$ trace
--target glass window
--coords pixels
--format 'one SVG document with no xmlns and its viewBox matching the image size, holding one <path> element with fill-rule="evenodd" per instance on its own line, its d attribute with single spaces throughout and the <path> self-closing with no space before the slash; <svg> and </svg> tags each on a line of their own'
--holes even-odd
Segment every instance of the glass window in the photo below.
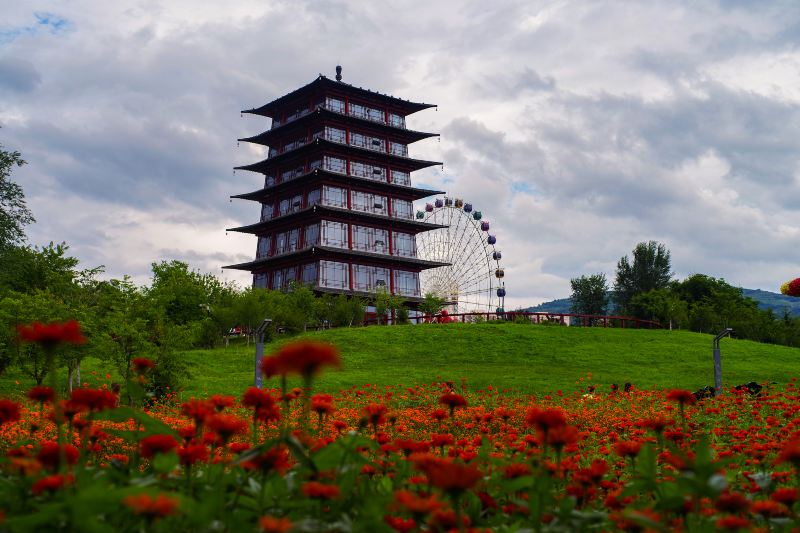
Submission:
<svg viewBox="0 0 800 533">
<path fill-rule="evenodd" d="M 393 232 L 393 254 L 398 256 L 409 257 L 416 257 L 416 244 L 415 235 L 398 232 Z"/>
<path fill-rule="evenodd" d="M 341 113 L 345 113 L 345 102 L 342 100 L 330 97 L 326 97 L 326 106 L 329 110 Z"/>
<path fill-rule="evenodd" d="M 347 193 L 346 189 L 337 187 L 329 186 L 323 186 L 322 197 L 322 201 L 323 205 L 345 208 L 347 207 Z"/>
<path fill-rule="evenodd" d="M 322 287 L 337 288 L 344 289 L 349 288 L 349 265 L 344 263 L 322 260 L 320 262 L 320 276 L 319 285 Z"/>
<path fill-rule="evenodd" d="M 279 214 L 282 216 L 288 214 L 290 211 L 290 199 L 286 198 L 283 199 L 279 201 Z"/>
<path fill-rule="evenodd" d="M 419 278 L 418 273 L 399 270 L 395 270 L 394 273 L 395 278 L 394 285 L 395 293 L 398 294 L 408 296 L 420 296 L 419 283 Z"/>
<path fill-rule="evenodd" d="M 388 287 L 388 282 L 389 270 L 385 268 L 353 264 L 353 286 L 354 290 L 366 292 L 374 292 L 379 287 Z"/>
<path fill-rule="evenodd" d="M 296 251 L 299 246 L 300 228 L 296 228 L 288 231 L 287 234 L 287 251 Z"/>
<path fill-rule="evenodd" d="M 305 227 L 304 244 L 305 247 L 317 246 L 319 244 L 320 228 L 320 224 L 318 223 L 316 224 L 312 224 Z"/>
<path fill-rule="evenodd" d="M 275 177 L 271 175 L 265 175 L 265 183 L 264 188 L 269 187 L 275 184 Z"/>
<path fill-rule="evenodd" d="M 312 190 L 307 193 L 307 205 L 308 207 L 322 203 L 321 202 L 321 188 L 317 188 Z"/>
<path fill-rule="evenodd" d="M 285 275 L 286 285 L 288 286 L 291 282 L 295 282 L 297 280 L 297 276 L 298 268 L 293 266 L 285 269 Z"/>
<path fill-rule="evenodd" d="M 413 219 L 413 209 L 412 204 L 410 201 L 394 198 L 392 200 L 392 213 L 395 218 Z"/>
<path fill-rule="evenodd" d="M 346 144 L 346 131 L 342 129 L 326 126 L 325 129 L 325 138 L 330 141 L 339 143 Z"/>
<path fill-rule="evenodd" d="M 393 113 L 389 113 L 389 121 L 390 125 L 401 128 L 405 128 L 405 119 L 403 116 Z"/>
<path fill-rule="evenodd" d="M 387 199 L 383 196 L 354 190 L 351 193 L 351 200 L 352 210 L 381 214 L 385 215 L 387 212 Z"/>
<path fill-rule="evenodd" d="M 269 203 L 263 203 L 261 211 L 261 222 L 272 218 L 274 210 L 273 204 Z"/>
<path fill-rule="evenodd" d="M 408 155 L 408 150 L 407 145 L 393 142 L 390 142 L 390 152 L 394 155 L 405 157 L 409 156 Z"/>
<path fill-rule="evenodd" d="M 268 158 L 271 158 L 276 156 L 279 152 L 277 148 L 270 148 L 268 152 Z"/>
<path fill-rule="evenodd" d="M 302 208 L 302 194 L 297 194 L 291 198 L 291 201 L 290 212 L 297 212 L 301 210 Z"/>
<path fill-rule="evenodd" d="M 276 235 L 275 240 L 275 254 L 282 254 L 286 252 L 287 248 L 287 232 L 281 232 Z"/>
<path fill-rule="evenodd" d="M 257 258 L 261 258 L 265 257 L 269 255 L 272 242 L 272 236 L 271 235 L 267 236 L 261 236 L 258 238 L 257 251 Z"/>
<path fill-rule="evenodd" d="M 349 107 L 349 114 L 358 117 L 362 118 L 366 118 L 366 108 L 362 105 L 350 102 Z"/>
<path fill-rule="evenodd" d="M 399 185 L 406 185 L 406 186 L 410 185 L 410 174 L 407 172 L 395 170 L 392 170 L 391 174 L 392 182 Z"/>
<path fill-rule="evenodd" d="M 381 109 L 371 108 L 366 108 L 367 118 L 372 121 L 379 122 L 384 122 L 384 113 Z"/>
<path fill-rule="evenodd" d="M 283 288 L 285 284 L 285 273 L 283 269 L 278 269 L 273 272 L 272 289 L 278 290 Z"/>
<path fill-rule="evenodd" d="M 342 173 L 346 173 L 346 159 L 338 158 L 330 156 L 324 156 L 324 169 L 333 172 Z"/>
<path fill-rule="evenodd" d="M 388 230 L 371 227 L 352 225 L 352 231 L 353 249 L 375 253 L 387 254 L 388 246 Z"/>
<path fill-rule="evenodd" d="M 348 248 L 348 224 L 340 222 L 326 220 L 322 220 L 322 245 L 343 248 Z"/>
<path fill-rule="evenodd" d="M 268 273 L 257 273 L 252 277 L 254 277 L 253 286 L 256 288 L 267 288 Z"/>
<path fill-rule="evenodd" d="M 301 282 L 305 285 L 309 285 L 316 286 L 317 282 L 317 262 L 304 264 L 302 268 Z"/>
<path fill-rule="evenodd" d="M 319 160 L 315 160 L 310 162 L 309 165 L 309 171 L 310 171 L 321 168 L 322 166 L 322 161 L 320 158 Z"/>
</svg>

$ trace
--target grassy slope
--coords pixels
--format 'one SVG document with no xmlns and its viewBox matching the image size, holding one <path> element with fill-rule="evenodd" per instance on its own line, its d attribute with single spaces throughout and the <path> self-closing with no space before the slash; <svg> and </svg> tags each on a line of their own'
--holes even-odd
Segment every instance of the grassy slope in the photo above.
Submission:
<svg viewBox="0 0 800 533">
<path fill-rule="evenodd" d="M 629 381 L 641 388 L 658 387 L 679 387 L 695 389 L 714 382 L 710 335 L 673 331 L 533 326 L 510 324 L 452 324 L 397 327 L 377 327 L 335 330 L 313 333 L 310 337 L 335 343 L 342 351 L 344 371 L 326 373 L 318 383 L 321 388 L 330 390 L 368 383 L 383 385 L 423 383 L 438 379 L 458 380 L 465 376 L 473 386 L 484 387 L 488 385 L 530 391 L 573 390 L 578 379 L 591 372 L 595 383 L 604 385 Z M 729 385 L 751 381 L 787 381 L 800 361 L 800 350 L 745 341 L 726 339 L 722 341 L 723 373 L 725 383 Z M 253 346 L 185 353 L 192 368 L 193 379 L 186 386 L 186 392 L 196 394 L 240 391 L 252 382 Z"/>
<path fill-rule="evenodd" d="M 591 372 L 595 383 L 604 387 L 613 382 L 621 384 L 629 380 L 640 388 L 675 387 L 695 389 L 714 382 L 710 335 L 678 331 L 586 328 L 489 323 L 356 328 L 312 333 L 309 337 L 334 343 L 340 348 L 345 363 L 342 371 L 324 373 L 316 388 L 330 391 L 370 383 L 381 385 L 412 384 L 444 379 L 457 381 L 464 376 L 473 387 L 493 386 L 528 391 L 574 390 L 578 379 Z M 187 351 L 182 353 L 191 375 L 184 379 L 184 396 L 217 393 L 239 394 L 253 381 L 254 346 L 235 345 L 225 349 Z M 800 367 L 800 349 L 727 339 L 722 342 L 723 377 L 726 384 L 731 385 L 752 380 L 786 382 Z M 107 382 L 106 371 L 118 380 L 117 372 L 96 359 L 86 359 L 83 365 L 83 381 L 92 384 Z M 10 393 L 30 384 L 30 379 L 13 369 L 0 379 L 0 394 Z M 267 354 L 285 339 L 264 347 Z"/>
</svg>

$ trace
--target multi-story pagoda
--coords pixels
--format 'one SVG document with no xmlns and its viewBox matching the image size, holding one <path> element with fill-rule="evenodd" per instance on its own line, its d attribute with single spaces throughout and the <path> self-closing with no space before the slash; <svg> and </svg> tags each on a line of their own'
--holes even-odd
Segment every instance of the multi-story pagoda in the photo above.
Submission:
<svg viewBox="0 0 800 533">
<path fill-rule="evenodd" d="M 409 158 L 408 144 L 438 135 L 406 129 L 406 116 L 434 105 L 408 101 L 360 88 L 341 82 L 341 68 L 337 67 L 336 82 L 321 75 L 311 83 L 260 107 L 242 112 L 272 118 L 272 127 L 266 132 L 239 140 L 269 146 L 268 157 L 262 161 L 235 168 L 262 173 L 265 177 L 263 189 L 231 197 L 255 201 L 261 204 L 260 222 L 229 230 L 257 235 L 258 239 L 255 261 L 225 267 L 253 272 L 255 287 L 282 289 L 293 281 L 310 286 L 315 292 L 370 296 L 383 287 L 391 293 L 403 296 L 412 306 L 421 301 L 419 271 L 447 265 L 417 258 L 416 237 L 418 233 L 444 227 L 416 220 L 411 202 L 441 192 L 412 187 L 410 172 L 442 163 Z"/>
</svg>

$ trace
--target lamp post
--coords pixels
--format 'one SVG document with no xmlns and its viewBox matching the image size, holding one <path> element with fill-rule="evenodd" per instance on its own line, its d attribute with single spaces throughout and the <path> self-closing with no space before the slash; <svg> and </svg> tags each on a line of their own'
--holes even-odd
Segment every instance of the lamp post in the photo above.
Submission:
<svg viewBox="0 0 800 533">
<path fill-rule="evenodd" d="M 716 395 L 722 394 L 722 377 L 721 364 L 720 341 L 724 337 L 728 336 L 733 332 L 733 328 L 726 328 L 718 334 L 717 334 L 713 341 L 714 374 L 714 379 Z"/>
<path fill-rule="evenodd" d="M 264 348 L 264 339 L 267 329 L 272 322 L 272 319 L 265 318 L 260 325 L 256 328 L 255 333 L 256 340 L 255 343 L 256 348 L 255 361 L 255 376 L 254 383 L 255 387 L 260 388 L 262 387 L 262 375 L 260 369 Z"/>
</svg>

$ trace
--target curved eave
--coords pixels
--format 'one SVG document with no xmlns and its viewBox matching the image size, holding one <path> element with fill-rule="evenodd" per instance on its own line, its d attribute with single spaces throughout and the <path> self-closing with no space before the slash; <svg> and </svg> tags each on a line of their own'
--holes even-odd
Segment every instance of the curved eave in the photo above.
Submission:
<svg viewBox="0 0 800 533">
<path fill-rule="evenodd" d="M 230 198 L 257 201 L 261 201 L 270 195 L 280 193 L 300 183 L 305 186 L 318 179 L 333 178 L 339 184 L 362 186 L 366 188 L 388 193 L 402 193 L 406 196 L 411 196 L 415 201 L 430 196 L 447 194 L 445 191 L 426 189 L 373 180 L 366 178 L 314 170 L 304 175 L 268 187 L 245 193 L 230 196 Z"/>
<path fill-rule="evenodd" d="M 363 127 L 367 129 L 376 129 L 390 136 L 395 140 L 408 144 L 428 138 L 441 136 L 437 133 L 431 133 L 401 128 L 325 109 L 320 108 L 295 120 L 266 131 L 254 136 L 237 139 L 242 142 L 248 142 L 265 146 L 271 146 L 276 142 L 276 138 L 284 135 L 295 127 L 307 127 L 309 122 L 313 123 L 316 119 L 323 118 L 335 119 L 339 123 Z"/>
<path fill-rule="evenodd" d="M 309 155 L 323 148 L 337 148 L 346 152 L 360 155 L 367 158 L 384 162 L 398 163 L 400 167 L 407 169 L 411 172 L 432 166 L 444 164 L 441 162 L 416 159 L 396 155 L 338 143 L 322 139 L 317 139 L 305 145 L 252 164 L 233 167 L 237 170 L 245 170 L 267 174 L 275 166 L 295 158 Z"/>
<path fill-rule="evenodd" d="M 412 229 L 417 233 L 437 229 L 447 228 L 447 225 L 435 224 L 408 219 L 402 219 L 345 209 L 319 205 L 316 205 L 299 211 L 241 227 L 229 228 L 225 231 L 232 231 L 242 233 L 258 234 L 266 230 L 271 226 L 286 222 L 305 219 L 310 214 L 318 214 L 322 216 L 326 214 L 342 217 L 352 220 L 359 220 L 376 223 L 392 229 Z"/>
<path fill-rule="evenodd" d="M 321 246 L 316 246 L 292 252 L 257 259 L 244 263 L 221 267 L 227 269 L 245 270 L 253 272 L 271 264 L 281 263 L 288 259 L 298 261 L 307 256 L 323 255 L 327 257 L 338 258 L 351 258 L 356 257 L 384 263 L 388 266 L 395 265 L 403 265 L 424 270 L 447 266 L 451 263 L 432 261 L 421 259 L 366 252 L 355 250 Z"/>
<path fill-rule="evenodd" d="M 242 113 L 254 114 L 272 118 L 276 110 L 282 106 L 300 98 L 305 94 L 311 94 L 318 89 L 329 88 L 368 100 L 373 100 L 390 104 L 408 115 L 429 108 L 436 107 L 435 104 L 418 103 L 355 86 L 345 83 L 332 80 L 321 74 L 317 78 L 308 84 L 257 108 L 242 111 Z"/>
</svg>

